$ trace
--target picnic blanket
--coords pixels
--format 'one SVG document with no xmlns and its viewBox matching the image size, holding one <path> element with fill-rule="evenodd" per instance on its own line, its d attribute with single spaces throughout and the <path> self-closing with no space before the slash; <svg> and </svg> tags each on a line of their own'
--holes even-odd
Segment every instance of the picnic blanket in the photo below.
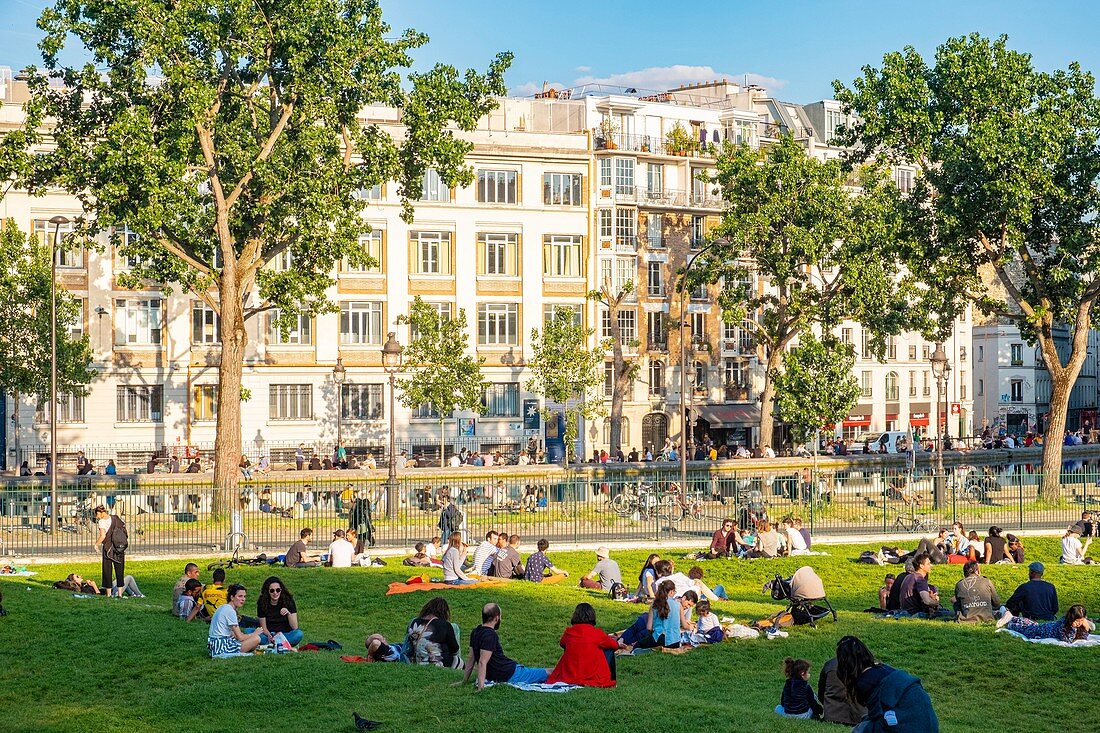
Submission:
<svg viewBox="0 0 1100 733">
<path fill-rule="evenodd" d="M 0 576 L 5 577 L 28 577 L 37 575 L 36 571 L 30 571 L 25 568 L 12 568 L 6 567 L 0 571 Z"/>
<path fill-rule="evenodd" d="M 1017 632 L 1004 628 L 998 628 L 996 633 L 1006 633 L 1021 640 L 1033 643 L 1058 646 L 1063 647 L 1083 647 L 1100 646 L 1100 635 L 1092 634 L 1085 640 L 1076 641 L 1071 643 L 1049 638 L 1039 639 L 1030 639 Z"/>
<path fill-rule="evenodd" d="M 569 692 L 583 688 L 583 686 L 566 683 L 514 683 L 508 682 L 496 683 L 488 680 L 485 684 L 486 688 L 497 684 L 510 686 L 523 691 L 547 693 L 562 693 Z"/>
<path fill-rule="evenodd" d="M 507 579 L 490 577 L 485 577 L 478 584 L 460 585 L 452 585 L 434 581 L 417 583 L 399 582 L 390 583 L 386 592 L 387 596 L 414 592 L 419 591 L 469 589 L 481 587 L 488 585 L 498 585 L 513 582 Z M 544 579 L 541 583 L 550 585 L 562 583 L 566 576 L 562 575 L 553 575 Z"/>
</svg>

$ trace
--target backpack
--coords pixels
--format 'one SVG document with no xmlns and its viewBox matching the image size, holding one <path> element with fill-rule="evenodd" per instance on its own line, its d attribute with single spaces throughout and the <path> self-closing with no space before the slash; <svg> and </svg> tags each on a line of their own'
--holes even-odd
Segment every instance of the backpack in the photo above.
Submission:
<svg viewBox="0 0 1100 733">
<path fill-rule="evenodd" d="M 113 549 L 116 554 L 124 554 L 128 548 L 128 531 L 125 522 L 119 516 L 115 515 L 111 517 L 111 524 L 107 532 L 106 539 Z"/>
<path fill-rule="evenodd" d="M 611 587 L 609 591 L 609 598 L 612 600 L 625 600 L 628 596 L 628 591 L 625 585 L 620 582 L 615 582 Z"/>
</svg>

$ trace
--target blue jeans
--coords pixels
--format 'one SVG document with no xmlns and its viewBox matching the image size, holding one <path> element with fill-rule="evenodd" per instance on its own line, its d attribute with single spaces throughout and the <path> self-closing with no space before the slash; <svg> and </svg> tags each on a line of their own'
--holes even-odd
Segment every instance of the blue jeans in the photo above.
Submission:
<svg viewBox="0 0 1100 733">
<path fill-rule="evenodd" d="M 465 579 L 457 578 L 453 580 L 445 580 L 444 583 L 450 585 L 466 585 L 475 584 L 479 582 L 477 579 L 469 578 Z"/>
<path fill-rule="evenodd" d="M 813 711 L 809 710 L 800 714 L 792 714 L 786 713 L 782 705 L 778 705 L 775 709 L 775 712 L 779 715 L 790 718 L 803 719 L 813 719 Z"/>
<path fill-rule="evenodd" d="M 285 632 L 281 632 L 292 646 L 297 646 L 302 640 L 305 634 L 300 629 Z M 272 639 L 266 634 L 261 634 L 261 644 L 268 644 L 272 643 Z M 253 628 L 246 628 L 241 630 L 245 633 L 252 633 L 257 629 Z"/>
<path fill-rule="evenodd" d="M 712 592 L 722 600 L 730 600 L 725 590 L 723 585 L 719 584 L 712 588 Z"/>
<path fill-rule="evenodd" d="M 640 615 L 632 625 L 624 631 L 621 637 L 621 641 L 628 646 L 635 646 L 640 640 L 652 634 L 646 627 L 648 615 L 648 612 Z"/>
<path fill-rule="evenodd" d="M 516 668 L 514 673 L 508 681 L 511 684 L 532 684 L 545 683 L 548 677 L 548 670 L 541 668 L 528 668 L 516 663 Z"/>
</svg>

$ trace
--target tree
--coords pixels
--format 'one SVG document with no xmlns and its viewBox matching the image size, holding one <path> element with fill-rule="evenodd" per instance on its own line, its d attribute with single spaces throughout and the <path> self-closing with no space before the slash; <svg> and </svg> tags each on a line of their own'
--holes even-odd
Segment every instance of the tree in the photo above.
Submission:
<svg viewBox="0 0 1100 733">
<path fill-rule="evenodd" d="M 27 237 L 12 220 L 0 222 L 0 291 L 5 295 L 0 302 L 0 387 L 14 398 L 14 429 L 17 458 L 19 437 L 18 408 L 21 396 L 32 395 L 48 405 L 50 392 L 50 336 L 51 260 L 53 245 L 39 242 L 36 236 Z M 85 387 L 96 374 L 89 368 L 91 356 L 87 335 L 73 339 L 70 326 L 81 321 L 78 301 L 63 288 L 56 289 L 57 394 L 86 395 Z M 58 241 L 59 248 L 66 244 Z"/>
<path fill-rule="evenodd" d="M 440 466 L 445 466 L 445 420 L 457 410 L 483 411 L 482 394 L 485 384 L 480 371 L 485 358 L 474 358 L 467 353 L 468 338 L 466 334 L 467 322 L 464 309 L 460 309 L 456 318 L 446 318 L 434 307 L 416 296 L 407 316 L 400 316 L 397 322 L 409 324 L 413 338 L 404 353 L 405 370 L 410 374 L 410 378 L 397 380 L 402 391 L 401 402 L 411 410 L 428 403 L 437 414 L 440 428 Z"/>
<path fill-rule="evenodd" d="M 858 118 L 841 136 L 844 143 L 856 146 L 848 158 L 853 164 L 876 156 L 891 161 L 911 161 L 921 173 L 911 197 L 910 222 L 914 246 L 905 252 L 907 263 L 928 281 L 933 310 L 944 317 L 943 328 L 950 329 L 950 318 L 968 304 L 1019 326 L 1023 336 L 1038 347 L 1051 378 L 1050 417 L 1043 449 L 1041 498 L 1059 498 L 1062 445 L 1070 393 L 1086 357 L 1093 309 L 1100 292 L 1100 250 L 1098 238 L 1100 199 L 1100 107 L 1093 76 L 1076 65 L 1050 73 L 1034 70 L 1029 55 L 1008 49 L 1006 36 L 993 41 L 976 34 L 950 39 L 938 48 L 931 66 L 912 47 L 885 55 L 881 70 L 867 66 L 850 89 L 835 81 L 837 99 Z M 1069 349 L 1059 354 L 1057 330 L 1069 330 Z"/>
<path fill-rule="evenodd" d="M 325 296 L 335 264 L 345 257 L 359 264 L 369 260 L 358 239 L 368 230 L 356 192 L 395 179 L 408 221 L 428 167 L 436 169 L 448 185 L 469 185 L 473 174 L 463 161 L 472 145 L 455 137 L 456 129 L 471 130 L 505 90 L 502 76 L 512 56 L 498 55 L 484 75 L 443 65 L 401 78 L 412 62 L 410 52 L 428 40 L 414 30 L 392 35 L 375 0 L 294 0 L 198 3 L 161 0 L 60 0 L 40 17 L 45 74 L 29 69 L 31 94 L 24 131 L 3 141 L 26 155 L 0 154 L 19 185 L 36 193 L 55 185 L 78 197 L 84 208 L 81 229 L 88 233 L 126 225 L 141 238 L 128 240 L 121 254 L 141 259 L 133 276 L 187 289 L 218 314 L 221 351 L 215 474 L 215 513 L 223 512 L 238 480 L 237 459 L 241 449 L 240 388 L 247 338 L 246 319 L 276 309 L 280 318 L 332 309 Z M 93 61 L 80 68 L 64 67 L 58 56 L 71 38 L 85 45 Z M 374 104 L 399 111 L 401 130 L 368 120 L 362 110 Z M 277 270 L 264 266 L 281 254 L 289 258 L 292 267 Z"/>
<path fill-rule="evenodd" d="M 621 446 L 622 410 L 626 396 L 631 389 L 638 372 L 637 356 L 628 356 L 623 347 L 637 349 L 638 341 L 634 339 L 624 343 L 620 319 L 623 304 L 634 291 L 634 281 L 627 281 L 615 292 L 610 282 L 604 282 L 599 290 L 589 291 L 588 298 L 607 308 L 608 326 L 608 337 L 602 340 L 601 345 L 605 352 L 610 349 L 612 356 L 612 390 L 610 411 L 608 418 L 610 423 L 609 438 L 609 447 L 612 452 Z"/>
<path fill-rule="evenodd" d="M 798 344 L 790 348 L 783 356 L 783 369 L 773 376 L 776 393 L 776 411 L 779 418 L 791 426 L 796 442 L 805 443 L 823 426 L 841 423 L 860 396 L 860 385 L 853 372 L 855 353 L 853 347 L 830 337 L 819 340 L 814 334 L 808 333 L 800 337 Z"/>
<path fill-rule="evenodd" d="M 538 329 L 533 329 L 531 339 L 531 357 L 527 363 L 532 377 L 526 386 L 529 391 L 542 395 L 547 401 L 565 406 L 565 424 L 564 440 L 567 450 L 566 462 L 574 454 L 580 418 L 593 419 L 603 413 L 603 400 L 600 392 L 604 383 L 605 352 L 603 348 L 588 349 L 587 344 L 594 331 L 583 326 L 576 312 L 566 308 L 558 308 L 553 318 L 545 323 L 541 335 Z M 553 411 L 544 406 L 543 415 L 546 420 L 553 419 Z"/>
<path fill-rule="evenodd" d="M 751 330 L 758 355 L 765 366 L 759 429 L 761 446 L 772 445 L 776 387 L 774 379 L 783 369 L 783 355 L 790 343 L 817 327 L 826 332 L 848 319 L 859 321 L 871 335 L 872 350 L 882 358 L 886 336 L 900 332 L 916 317 L 909 301 L 915 285 L 898 264 L 893 252 L 901 243 L 900 193 L 878 168 L 861 169 L 851 180 L 837 161 L 818 162 L 788 135 L 775 145 L 758 151 L 744 145 L 727 148 L 717 160 L 717 178 L 726 206 L 722 221 L 710 232 L 711 243 L 680 287 L 722 282 L 718 300 L 725 320 Z"/>
</svg>

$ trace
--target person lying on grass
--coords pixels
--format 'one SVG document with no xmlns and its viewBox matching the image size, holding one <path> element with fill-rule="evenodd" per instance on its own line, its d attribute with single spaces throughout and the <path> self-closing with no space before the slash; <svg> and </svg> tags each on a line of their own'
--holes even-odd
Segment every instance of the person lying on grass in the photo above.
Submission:
<svg viewBox="0 0 1100 733">
<path fill-rule="evenodd" d="M 88 580 L 76 573 L 71 573 L 63 580 L 58 581 L 54 583 L 54 588 L 68 591 L 76 593 L 84 593 L 98 595 L 100 591 L 94 581 Z"/>
<path fill-rule="evenodd" d="M 296 646 L 301 642 L 304 634 L 298 627 L 298 615 L 295 600 L 283 581 L 276 576 L 270 576 L 264 582 L 257 603 L 257 611 L 260 627 L 258 631 L 262 632 L 261 643 L 265 644 L 272 643 L 274 636 L 279 633 L 283 634 L 292 646 Z M 246 633 L 252 630 L 246 629 Z"/>
<path fill-rule="evenodd" d="M 1070 607 L 1062 619 L 1041 623 L 1026 618 L 1014 616 L 1010 611 L 1006 611 L 996 625 L 1022 635 L 1029 640 L 1050 639 L 1071 643 L 1075 641 L 1086 640 L 1095 626 L 1087 617 L 1086 609 L 1083 605 L 1077 604 Z"/>
<path fill-rule="evenodd" d="M 365 642 L 367 662 L 398 662 L 405 661 L 403 657 L 399 646 L 391 644 L 380 634 L 372 634 L 366 638 Z"/>
<path fill-rule="evenodd" d="M 261 644 L 262 631 L 258 629 L 248 633 L 241 631 L 239 624 L 238 612 L 246 600 L 246 588 L 239 584 L 231 584 L 227 590 L 227 602 L 216 611 L 211 622 L 208 638 L 208 652 L 212 658 L 226 657 L 244 653 L 250 653 Z"/>
<path fill-rule="evenodd" d="M 546 575 L 547 569 L 552 574 L 568 577 L 569 573 L 555 566 L 546 554 L 549 544 L 548 540 L 540 539 L 537 544 L 537 552 L 529 557 L 525 565 L 525 580 L 540 584 Z"/>
<path fill-rule="evenodd" d="M 480 692 L 485 686 L 486 682 L 501 682 L 513 684 L 536 684 L 546 682 L 550 670 L 539 668 L 528 668 L 515 662 L 504 654 L 498 635 L 502 613 L 498 603 L 488 603 L 483 607 L 481 624 L 472 631 L 470 641 L 470 651 L 465 664 L 463 679 L 451 685 L 458 686 L 468 683 L 476 668 L 475 692 Z"/>
<path fill-rule="evenodd" d="M 616 683 L 615 652 L 619 647 L 619 642 L 596 626 L 596 611 L 589 603 L 581 603 L 576 606 L 570 621 L 571 625 L 565 629 L 559 643 L 564 651 L 556 666 L 547 679 L 547 683 L 564 683 L 594 687 L 614 687 Z"/>
</svg>

